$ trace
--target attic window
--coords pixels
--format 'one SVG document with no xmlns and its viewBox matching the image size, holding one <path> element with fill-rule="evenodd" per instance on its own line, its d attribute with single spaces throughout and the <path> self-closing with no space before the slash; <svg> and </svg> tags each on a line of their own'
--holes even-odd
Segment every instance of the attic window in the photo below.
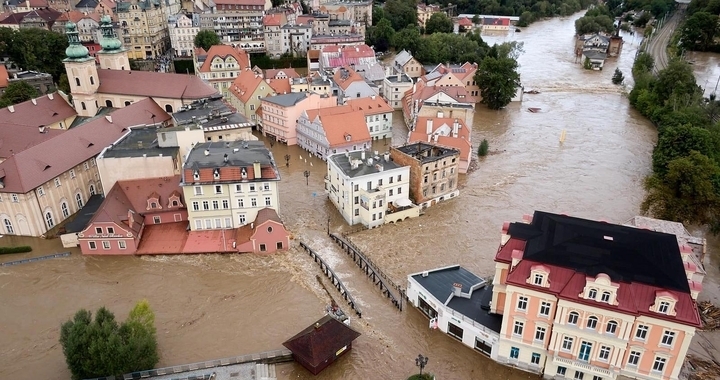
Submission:
<svg viewBox="0 0 720 380">
<path fill-rule="evenodd" d="M 214 169 L 213 175 L 215 180 L 220 178 L 220 173 L 219 169 Z"/>
<path fill-rule="evenodd" d="M 195 180 L 199 180 L 200 177 L 199 172 L 200 171 L 195 170 L 193 173 L 193 179 Z"/>
<path fill-rule="evenodd" d="M 242 179 L 246 179 L 247 177 L 247 172 L 245 168 L 243 167 L 241 171 L 241 177 Z"/>
<path fill-rule="evenodd" d="M 347 141 L 351 141 L 351 135 L 349 134 L 345 134 L 345 140 Z"/>
</svg>

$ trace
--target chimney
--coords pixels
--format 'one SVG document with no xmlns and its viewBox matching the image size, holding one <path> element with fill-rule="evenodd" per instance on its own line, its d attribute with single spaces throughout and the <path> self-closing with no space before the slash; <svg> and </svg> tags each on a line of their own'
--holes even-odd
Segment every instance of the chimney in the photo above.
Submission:
<svg viewBox="0 0 720 380">
<path fill-rule="evenodd" d="M 443 111 L 438 111 L 437 113 L 437 117 L 439 118 L 443 118 L 444 116 L 444 115 Z"/>
<path fill-rule="evenodd" d="M 426 124 L 426 134 L 430 135 L 433 131 L 433 120 L 432 118 L 428 118 Z"/>
<path fill-rule="evenodd" d="M 54 94 L 52 93 L 48 93 L 50 94 L 47 94 L 49 100 L 54 100 Z"/>
<path fill-rule="evenodd" d="M 46 127 L 42 125 L 41 125 L 37 128 L 39 129 L 39 133 L 45 133 L 46 131 Z"/>
<path fill-rule="evenodd" d="M 255 161 L 253 164 L 254 178 L 257 179 L 262 178 L 261 173 L 261 165 L 259 161 Z"/>
<path fill-rule="evenodd" d="M 432 135 L 430 134 L 428 135 L 427 136 L 427 142 L 430 143 L 432 139 Z"/>
<path fill-rule="evenodd" d="M 508 233 L 510 222 L 504 222 L 501 231 L 501 246 L 504 246 L 509 240 L 511 236 Z"/>
<path fill-rule="evenodd" d="M 373 158 L 368 158 L 367 161 L 367 166 L 371 167 L 373 164 Z"/>
<path fill-rule="evenodd" d="M 14 113 L 14 107 L 15 106 L 11 105 L 7 107 L 10 112 L 13 113 Z"/>
<path fill-rule="evenodd" d="M 227 163 L 228 161 L 228 155 L 226 152 L 224 155 L 224 162 Z"/>
<path fill-rule="evenodd" d="M 462 291 L 462 284 L 460 283 L 453 283 L 453 296 L 460 296 Z"/>
<path fill-rule="evenodd" d="M 372 100 L 375 100 L 376 96 L 375 94 L 372 94 L 371 97 Z"/>
<path fill-rule="evenodd" d="M 205 156 L 209 156 L 210 152 L 208 149 L 205 149 L 204 154 Z"/>
<path fill-rule="evenodd" d="M 34 97 L 32 100 L 31 98 L 31 102 L 34 104 L 32 105 L 37 105 L 37 101 Z"/>
<path fill-rule="evenodd" d="M 390 160 L 390 156 L 389 152 L 385 152 L 384 155 L 384 160 L 387 162 L 391 161 Z"/>
<path fill-rule="evenodd" d="M 459 123 L 457 118 L 454 120 L 452 134 L 453 132 L 453 137 L 456 138 L 458 137 Z"/>
<path fill-rule="evenodd" d="M 106 115 L 105 118 L 109 123 L 112 123 L 113 122 L 112 119 L 111 115 Z"/>
<path fill-rule="evenodd" d="M 365 150 L 362 150 L 361 153 L 361 159 L 364 160 L 365 160 L 366 156 L 365 155 Z"/>
<path fill-rule="evenodd" d="M 516 249 L 512 251 L 511 256 L 512 260 L 511 264 L 511 268 L 510 270 L 512 271 L 518 263 L 522 260 L 524 253 L 523 251 Z"/>
</svg>

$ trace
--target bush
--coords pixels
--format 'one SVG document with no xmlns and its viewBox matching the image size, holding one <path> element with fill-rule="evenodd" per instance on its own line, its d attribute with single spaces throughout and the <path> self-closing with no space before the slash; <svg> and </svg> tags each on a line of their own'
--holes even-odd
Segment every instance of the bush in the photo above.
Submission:
<svg viewBox="0 0 720 380">
<path fill-rule="evenodd" d="M 485 139 L 483 139 L 478 149 L 478 156 L 483 157 L 487 155 L 488 153 L 489 148 L 489 144 L 487 140 Z"/>
<path fill-rule="evenodd" d="M 1 254 L 24 253 L 32 251 L 32 247 L 28 246 L 17 246 L 15 247 L 0 247 L 0 254 Z"/>
<path fill-rule="evenodd" d="M 435 377 L 431 374 L 425 373 L 421 375 L 419 374 L 412 375 L 412 376 L 407 379 L 409 380 L 433 380 L 434 378 Z"/>
</svg>

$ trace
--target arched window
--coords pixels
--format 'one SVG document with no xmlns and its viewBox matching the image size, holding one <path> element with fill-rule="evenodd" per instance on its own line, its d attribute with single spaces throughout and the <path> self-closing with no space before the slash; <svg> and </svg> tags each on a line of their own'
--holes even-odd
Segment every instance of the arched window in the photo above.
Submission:
<svg viewBox="0 0 720 380">
<path fill-rule="evenodd" d="M 106 103 L 106 107 L 111 108 L 113 107 L 113 104 L 111 100 L 106 100 L 105 105 Z"/>
<path fill-rule="evenodd" d="M 67 203 L 64 200 L 61 204 L 61 210 L 63 217 L 64 218 L 70 217 L 69 216 L 69 211 Z"/>
<path fill-rule="evenodd" d="M 615 334 L 618 326 L 618 323 L 612 320 L 607 323 L 605 332 L 611 334 Z"/>
<path fill-rule="evenodd" d="M 94 80 L 93 76 L 90 76 L 90 81 L 91 85 L 94 85 Z"/>
<path fill-rule="evenodd" d="M 79 88 L 80 84 L 80 80 L 79 78 L 75 78 L 76 83 L 76 87 L 77 85 Z"/>
<path fill-rule="evenodd" d="M 572 324 L 573 325 L 577 324 L 579 318 L 579 314 L 575 312 L 571 312 L 568 317 L 568 324 Z"/>
<path fill-rule="evenodd" d="M 125 100 L 124 105 L 127 106 L 131 105 L 131 102 L 130 101 L 126 101 Z"/>
<path fill-rule="evenodd" d="M 81 102 L 81 106 L 82 110 L 86 110 L 86 106 L 84 102 Z"/>
<path fill-rule="evenodd" d="M 79 210 L 80 209 L 83 207 L 83 202 L 82 195 L 79 193 L 77 193 L 76 196 L 76 202 Z"/>
<path fill-rule="evenodd" d="M 591 299 L 596 299 L 597 294 L 597 290 L 595 289 L 590 289 L 588 293 L 588 298 Z"/>
<path fill-rule="evenodd" d="M 173 108 L 172 105 L 168 104 L 165 107 L 165 111 L 169 113 L 172 113 L 173 112 Z"/>
<path fill-rule="evenodd" d="M 96 194 L 95 189 L 95 188 L 94 184 L 90 184 L 89 189 L 89 191 L 91 196 Z"/>
<path fill-rule="evenodd" d="M 12 223 L 9 219 L 5 219 L 4 218 L 3 223 L 5 229 L 5 233 L 9 234 L 10 235 L 14 234 L 14 229 L 12 225 Z"/>
<path fill-rule="evenodd" d="M 53 228 L 54 226 L 54 222 L 52 214 L 50 211 L 47 211 L 45 215 L 45 217 L 46 223 L 48 228 Z"/>
<path fill-rule="evenodd" d="M 611 294 L 608 292 L 603 292 L 601 296 L 601 301 L 604 302 L 609 302 Z"/>
<path fill-rule="evenodd" d="M 591 329 L 595 329 L 597 327 L 598 319 L 598 318 L 594 316 L 590 316 L 592 317 L 589 317 L 587 323 L 587 327 Z"/>
</svg>

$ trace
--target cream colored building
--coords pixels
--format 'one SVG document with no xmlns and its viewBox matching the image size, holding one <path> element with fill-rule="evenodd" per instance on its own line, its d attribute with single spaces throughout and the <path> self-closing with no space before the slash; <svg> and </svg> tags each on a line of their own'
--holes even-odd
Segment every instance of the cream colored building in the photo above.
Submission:
<svg viewBox="0 0 720 380">
<path fill-rule="evenodd" d="M 129 2 L 120 2 L 116 3 L 115 13 L 119 21 L 122 41 L 127 49 L 129 58 L 136 59 L 155 59 L 163 55 L 170 46 L 168 31 L 168 12 L 165 8 L 165 1 L 155 2 L 151 0 L 133 0 Z"/>
<path fill-rule="evenodd" d="M 293 78 L 291 80 L 291 92 L 295 93 L 300 92 L 312 92 L 321 95 L 332 95 L 332 81 L 326 76 L 317 73 L 309 77 Z"/>
<path fill-rule="evenodd" d="M 255 73 L 248 68 L 243 70 L 233 83 L 229 91 L 228 102 L 232 105 L 245 117 L 253 122 L 258 122 L 257 112 L 261 106 L 261 99 L 270 96 L 277 95 L 272 88 L 264 79 L 261 75 Z"/>
<path fill-rule="evenodd" d="M 250 58 L 247 52 L 243 49 L 225 45 L 216 45 L 211 47 L 207 53 L 202 56 L 195 55 L 196 74 L 202 79 L 209 83 L 225 97 L 227 98 L 231 85 L 238 77 L 241 71 L 251 68 Z"/>
<path fill-rule="evenodd" d="M 417 14 L 418 26 L 425 28 L 427 20 L 429 20 L 432 15 L 436 13 L 440 13 L 444 11 L 442 11 L 439 5 L 434 5 L 436 4 L 431 5 L 419 4 L 417 7 Z"/>
<path fill-rule="evenodd" d="M 425 73 L 422 64 L 413 57 L 410 53 L 403 49 L 393 60 L 393 68 L 397 74 L 405 74 L 411 78 L 416 78 L 421 76 Z"/>
<path fill-rule="evenodd" d="M 230 142 L 214 142 L 197 144 L 189 154 L 183 166 L 182 186 L 188 212 L 191 230 L 237 228 L 253 222 L 256 218 L 258 211 L 267 207 L 279 212 L 279 203 L 278 188 L 280 176 L 272 154 L 265 146 L 263 142 L 255 141 L 236 141 Z"/>
<path fill-rule="evenodd" d="M 168 20 L 168 27 L 170 40 L 174 55 L 177 57 L 190 57 L 193 55 L 194 47 L 194 41 L 195 37 L 199 31 L 199 19 L 195 20 L 195 16 L 191 14 L 189 18 L 185 13 L 179 13 Z"/>
<path fill-rule="evenodd" d="M 391 107 L 396 110 L 401 110 L 403 106 L 403 99 L 406 92 L 412 89 L 413 83 L 412 79 L 407 74 L 401 73 L 402 74 L 387 75 L 383 81 L 383 96 Z"/>
<path fill-rule="evenodd" d="M 201 30 L 213 30 L 218 34 L 223 42 L 228 44 L 241 42 L 258 41 L 262 42 L 263 49 L 257 49 L 253 52 L 259 52 L 264 51 L 263 20 L 264 11 L 271 8 L 271 0 L 216 0 L 211 3 L 210 11 L 200 14 L 200 24 Z"/>
</svg>

